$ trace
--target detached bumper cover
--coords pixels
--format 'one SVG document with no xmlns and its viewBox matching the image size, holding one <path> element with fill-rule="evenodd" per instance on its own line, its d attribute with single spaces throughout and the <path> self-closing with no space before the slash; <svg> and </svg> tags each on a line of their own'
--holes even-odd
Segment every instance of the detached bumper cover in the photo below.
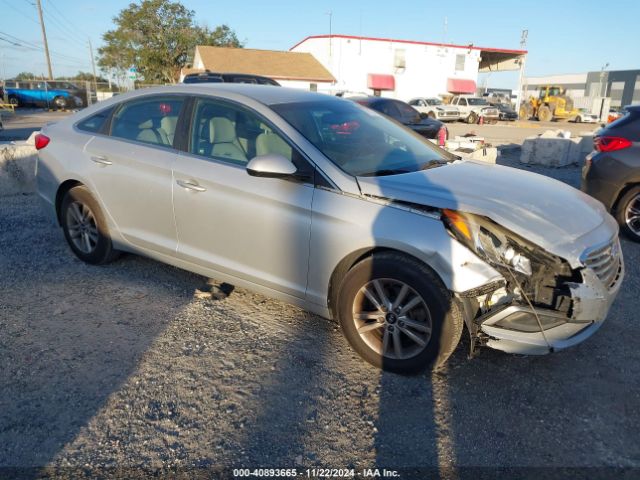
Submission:
<svg viewBox="0 0 640 480">
<path fill-rule="evenodd" d="M 624 265 L 621 255 L 620 264 L 614 284 L 609 287 L 603 283 L 593 270 L 585 267 L 581 272 L 583 277 L 583 283 L 567 283 L 570 289 L 573 306 L 571 317 L 564 317 L 566 323 L 544 330 L 544 334 L 539 331 L 526 332 L 501 328 L 497 323 L 515 313 L 525 311 L 533 314 L 529 307 L 517 306 L 510 306 L 497 312 L 482 323 L 480 327 L 481 331 L 489 337 L 486 343 L 489 347 L 511 353 L 534 355 L 541 355 L 571 347 L 587 339 L 601 327 L 618 292 L 624 276 Z M 535 309 L 540 316 L 548 315 L 559 316 L 559 312 L 543 309 Z"/>
</svg>

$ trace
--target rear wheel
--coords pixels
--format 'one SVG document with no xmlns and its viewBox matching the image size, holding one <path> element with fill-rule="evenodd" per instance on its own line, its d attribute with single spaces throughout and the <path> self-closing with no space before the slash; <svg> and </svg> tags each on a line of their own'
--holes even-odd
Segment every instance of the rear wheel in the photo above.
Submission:
<svg viewBox="0 0 640 480">
<path fill-rule="evenodd" d="M 67 101 L 64 97 L 58 96 L 54 98 L 53 102 L 54 106 L 58 109 L 66 109 L 67 105 Z"/>
<path fill-rule="evenodd" d="M 635 241 L 640 242 L 640 186 L 637 186 L 630 189 L 619 201 L 616 213 L 616 218 L 621 227 L 621 230 L 626 233 L 628 237 Z"/>
<path fill-rule="evenodd" d="M 574 121 L 576 123 L 581 123 L 582 121 L 581 117 L 579 116 L 577 116 Z"/>
<path fill-rule="evenodd" d="M 111 239 L 109 235 L 105 218 L 97 202 L 87 188 L 83 186 L 77 186 L 67 192 L 61 204 L 60 218 L 65 237 L 74 254 L 84 262 L 97 265 L 107 263 L 116 257 L 118 252 L 113 249 Z"/>
<path fill-rule="evenodd" d="M 460 309 L 435 273 L 424 265 L 399 253 L 383 253 L 374 255 L 359 262 L 346 275 L 340 287 L 337 304 L 337 313 L 344 335 L 357 353 L 372 365 L 391 371 L 408 372 L 440 367 L 449 357 L 458 343 L 463 329 L 463 321 Z"/>
</svg>

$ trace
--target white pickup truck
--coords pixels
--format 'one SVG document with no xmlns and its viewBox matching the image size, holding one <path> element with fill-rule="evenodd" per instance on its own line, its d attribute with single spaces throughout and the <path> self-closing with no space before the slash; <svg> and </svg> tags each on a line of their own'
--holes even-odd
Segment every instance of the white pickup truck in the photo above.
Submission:
<svg viewBox="0 0 640 480">
<path fill-rule="evenodd" d="M 460 117 L 460 113 L 458 109 L 450 105 L 445 105 L 439 98 L 429 98 L 420 97 L 411 99 L 408 103 L 421 113 L 441 121 L 457 121 Z"/>
<path fill-rule="evenodd" d="M 474 124 L 478 122 L 479 118 L 483 117 L 484 121 L 488 123 L 496 123 L 499 119 L 499 110 L 495 107 L 489 104 L 485 98 L 474 96 L 454 96 L 450 103 L 453 106 L 457 107 L 460 112 L 460 119 L 470 124 Z"/>
</svg>

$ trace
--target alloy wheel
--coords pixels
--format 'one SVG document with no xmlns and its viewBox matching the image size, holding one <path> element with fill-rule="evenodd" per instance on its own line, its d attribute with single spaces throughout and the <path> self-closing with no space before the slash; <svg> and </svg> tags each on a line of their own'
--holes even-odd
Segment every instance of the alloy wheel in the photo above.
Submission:
<svg viewBox="0 0 640 480">
<path fill-rule="evenodd" d="M 631 231 L 636 235 L 640 236 L 640 194 L 631 199 L 628 203 L 625 210 L 625 220 L 626 224 Z"/>
<path fill-rule="evenodd" d="M 93 213 L 87 205 L 77 201 L 70 204 L 66 213 L 66 224 L 70 238 L 77 249 L 86 254 L 92 253 L 95 249 L 97 245 L 99 236 L 96 221 Z"/>
<path fill-rule="evenodd" d="M 365 343 L 380 355 L 387 358 L 401 360 L 413 357 L 421 353 L 428 345 L 431 337 L 432 327 L 432 322 L 429 308 L 421 295 L 408 285 L 400 281 L 387 278 L 370 280 L 359 290 L 354 299 L 353 306 L 353 319 L 357 332 Z"/>
</svg>

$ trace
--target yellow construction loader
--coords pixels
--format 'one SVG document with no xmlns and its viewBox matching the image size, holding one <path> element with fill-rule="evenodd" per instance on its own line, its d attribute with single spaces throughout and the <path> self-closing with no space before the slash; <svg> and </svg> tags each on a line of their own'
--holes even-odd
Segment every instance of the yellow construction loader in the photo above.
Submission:
<svg viewBox="0 0 640 480">
<path fill-rule="evenodd" d="M 551 121 L 553 120 L 566 121 L 573 119 L 579 114 L 579 110 L 574 108 L 572 99 L 567 96 L 564 88 L 557 86 L 551 86 L 547 85 L 539 88 L 538 94 L 537 98 L 532 96 L 528 101 L 522 103 L 519 112 L 519 118 L 522 120 L 528 120 L 534 118 L 540 121 Z"/>
</svg>

